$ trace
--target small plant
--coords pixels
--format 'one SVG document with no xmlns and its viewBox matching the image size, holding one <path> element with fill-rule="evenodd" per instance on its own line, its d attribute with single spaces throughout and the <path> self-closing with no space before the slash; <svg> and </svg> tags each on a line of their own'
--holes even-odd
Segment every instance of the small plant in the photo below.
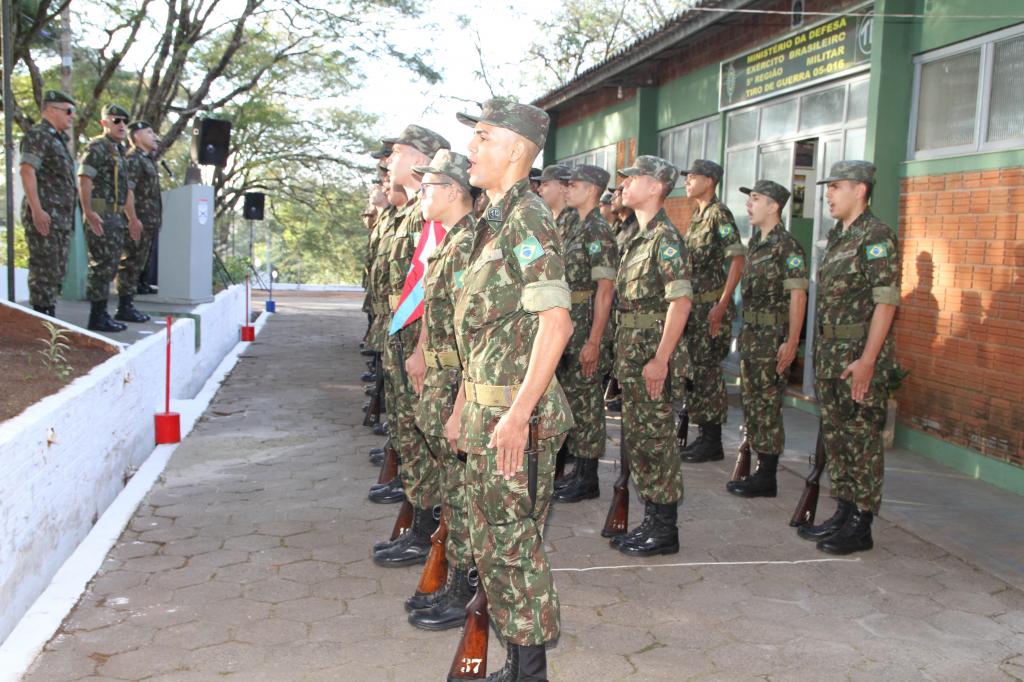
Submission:
<svg viewBox="0 0 1024 682">
<path fill-rule="evenodd" d="M 42 322 L 49 335 L 48 339 L 39 340 L 45 346 L 39 352 L 43 359 L 44 366 L 58 379 L 63 382 L 67 380 L 73 369 L 66 357 L 65 352 L 71 349 L 66 342 L 68 338 L 67 331 L 49 322 Z"/>
<path fill-rule="evenodd" d="M 896 392 L 901 386 L 905 378 L 910 374 L 910 370 L 902 369 L 897 361 L 888 374 L 887 389 L 889 398 L 893 398 Z"/>
</svg>

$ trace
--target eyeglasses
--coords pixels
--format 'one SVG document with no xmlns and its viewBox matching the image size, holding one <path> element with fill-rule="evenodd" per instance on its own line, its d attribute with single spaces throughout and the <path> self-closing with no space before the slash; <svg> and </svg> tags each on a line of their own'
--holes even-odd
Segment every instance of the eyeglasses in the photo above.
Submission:
<svg viewBox="0 0 1024 682">
<path fill-rule="evenodd" d="M 114 125 L 122 125 L 127 124 L 128 120 L 127 118 L 119 117 L 113 117 L 111 120 Z"/>
<path fill-rule="evenodd" d="M 419 190 L 418 190 L 420 194 L 425 194 L 427 186 L 448 186 L 452 184 L 451 182 L 435 182 L 433 183 L 421 183 Z"/>
<path fill-rule="evenodd" d="M 75 107 L 73 106 L 63 107 L 51 105 L 53 108 L 63 112 L 68 115 L 75 115 Z"/>
</svg>

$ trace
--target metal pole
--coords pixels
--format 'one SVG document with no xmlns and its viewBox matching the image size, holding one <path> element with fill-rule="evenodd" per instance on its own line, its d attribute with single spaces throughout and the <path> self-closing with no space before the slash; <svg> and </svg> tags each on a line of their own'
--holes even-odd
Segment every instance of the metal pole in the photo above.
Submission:
<svg viewBox="0 0 1024 682">
<path fill-rule="evenodd" d="M 15 261 L 14 204 L 13 169 L 14 147 L 12 127 L 13 95 L 11 88 L 11 79 L 13 55 L 11 13 L 12 11 L 11 0 L 2 0 L 2 45 L 3 67 L 2 71 L 3 91 L 5 170 L 6 210 L 5 221 L 7 240 L 7 276 L 8 298 L 12 303 L 15 299 Z"/>
</svg>

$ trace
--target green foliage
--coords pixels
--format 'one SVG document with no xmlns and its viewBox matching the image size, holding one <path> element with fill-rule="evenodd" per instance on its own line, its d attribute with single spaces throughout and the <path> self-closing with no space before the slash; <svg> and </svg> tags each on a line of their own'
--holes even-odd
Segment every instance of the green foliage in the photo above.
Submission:
<svg viewBox="0 0 1024 682">
<path fill-rule="evenodd" d="M 910 373 L 910 370 L 904 370 L 897 361 L 887 375 L 887 391 L 890 398 L 894 397 L 897 390 L 901 387 L 902 383 Z"/>
<path fill-rule="evenodd" d="M 73 368 L 67 359 L 65 353 L 71 348 L 66 342 L 68 338 L 66 330 L 44 320 L 43 324 L 50 338 L 38 340 L 45 347 L 38 351 L 42 357 L 43 366 L 61 382 L 65 382 L 72 372 Z"/>
</svg>

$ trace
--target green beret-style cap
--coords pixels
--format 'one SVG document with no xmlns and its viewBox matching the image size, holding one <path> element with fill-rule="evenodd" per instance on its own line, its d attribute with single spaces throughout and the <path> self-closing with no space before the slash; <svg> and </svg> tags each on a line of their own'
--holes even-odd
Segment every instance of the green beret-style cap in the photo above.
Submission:
<svg viewBox="0 0 1024 682">
<path fill-rule="evenodd" d="M 442 149 L 435 154 L 429 166 L 417 166 L 412 168 L 413 172 L 421 176 L 429 173 L 447 176 L 461 186 L 468 192 L 471 188 L 469 177 L 470 160 L 465 156 L 446 149 Z"/>
<path fill-rule="evenodd" d="M 42 102 L 43 106 L 49 103 L 67 103 L 73 106 L 77 106 L 76 102 L 62 90 L 46 90 L 43 95 Z"/>
<path fill-rule="evenodd" d="M 444 137 L 433 131 L 418 125 L 413 124 L 406 127 L 399 136 L 382 139 L 382 144 L 387 145 L 402 144 L 409 145 L 431 159 L 440 149 L 450 149 L 451 145 Z"/>
<path fill-rule="evenodd" d="M 541 178 L 542 174 L 542 170 L 538 168 L 532 167 L 529 173 L 529 179 L 532 183 L 534 181 L 539 182 Z"/>
<path fill-rule="evenodd" d="M 371 158 L 378 159 L 382 159 L 387 157 L 391 155 L 393 148 L 393 144 L 384 142 L 382 142 L 380 149 L 374 152 L 370 153 Z"/>
<path fill-rule="evenodd" d="M 572 175 L 572 171 L 567 165 L 561 164 L 552 164 L 544 168 L 539 178 L 540 182 L 554 181 L 563 182 L 568 182 Z"/>
<path fill-rule="evenodd" d="M 581 181 L 590 183 L 604 190 L 610 178 L 610 174 L 605 170 L 597 166 L 585 164 L 581 164 L 573 169 L 570 181 Z"/>
<path fill-rule="evenodd" d="M 762 179 L 757 181 L 752 188 L 744 187 L 740 187 L 739 191 L 745 194 L 755 193 L 766 196 L 777 202 L 780 210 L 785 206 L 790 196 L 790 191 L 781 185 L 771 180 Z"/>
<path fill-rule="evenodd" d="M 141 130 L 147 129 L 152 127 L 149 123 L 145 121 L 138 120 L 131 122 L 128 126 L 128 132 L 135 132 Z"/>
<path fill-rule="evenodd" d="M 716 184 L 721 182 L 725 173 L 719 164 L 709 160 L 699 159 L 693 162 L 692 167 L 688 170 L 681 171 L 681 175 L 695 174 L 704 176 L 713 179 Z"/>
<path fill-rule="evenodd" d="M 861 160 L 842 160 L 832 165 L 829 175 L 825 178 L 819 180 L 816 184 L 826 184 L 830 182 L 841 180 L 847 180 L 866 183 L 870 186 L 874 185 L 875 180 L 876 166 L 869 162 Z"/>
<path fill-rule="evenodd" d="M 543 148 L 547 135 L 550 119 L 545 111 L 531 105 L 518 103 L 508 98 L 493 98 L 483 104 L 481 114 L 476 116 L 464 113 L 457 113 L 457 120 L 471 128 L 479 122 L 511 130 L 534 143 L 539 148 Z"/>
<path fill-rule="evenodd" d="M 636 158 L 633 166 L 619 170 L 619 174 L 627 177 L 632 176 L 649 175 L 671 187 L 674 187 L 679 175 L 678 169 L 668 161 L 660 157 L 649 155 L 641 155 Z"/>
<path fill-rule="evenodd" d="M 608 205 L 612 204 L 613 200 L 613 193 L 610 191 L 606 191 L 602 196 L 599 203 L 601 204 Z"/>
<path fill-rule="evenodd" d="M 106 105 L 102 111 L 103 118 L 114 116 L 128 118 L 130 117 L 129 112 L 119 105 L 110 103 Z"/>
</svg>

